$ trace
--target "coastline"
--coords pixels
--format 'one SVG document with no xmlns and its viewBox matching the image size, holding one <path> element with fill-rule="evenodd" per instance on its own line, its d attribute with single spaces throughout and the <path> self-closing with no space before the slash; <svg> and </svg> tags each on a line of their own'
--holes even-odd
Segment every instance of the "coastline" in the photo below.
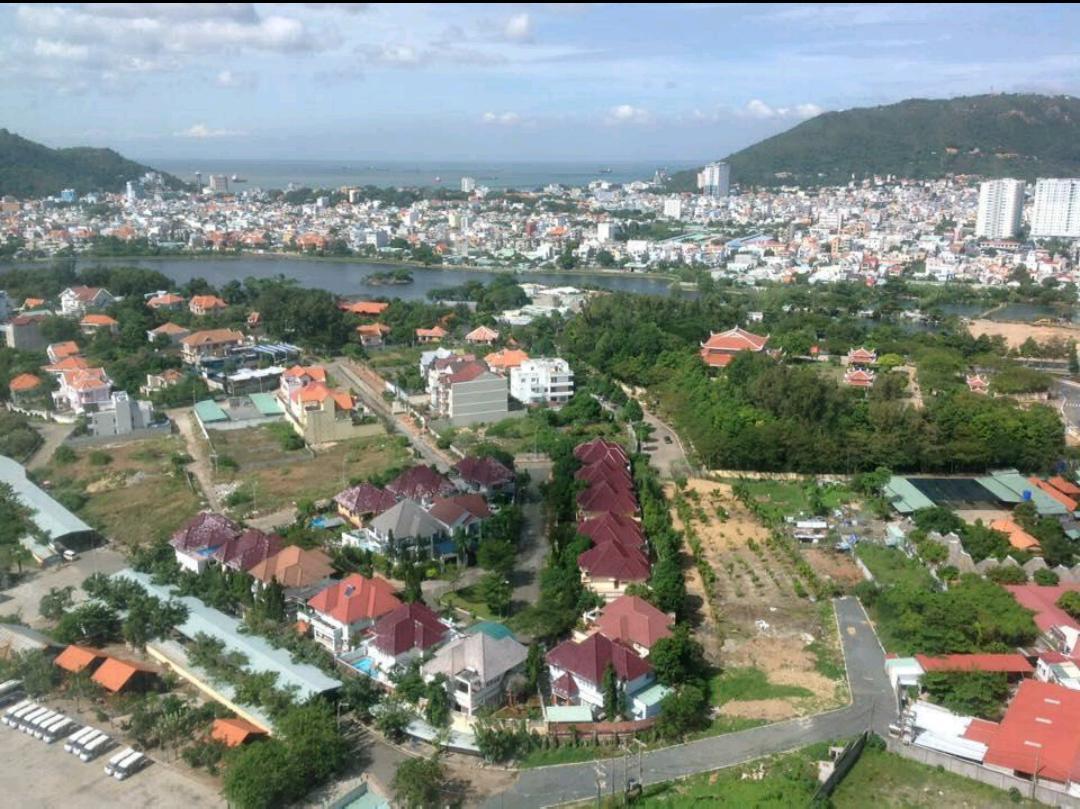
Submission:
<svg viewBox="0 0 1080 809">
<path fill-rule="evenodd" d="M 240 252 L 222 253 L 189 253 L 103 256 L 82 254 L 41 258 L 0 260 L 0 267 L 28 264 L 42 264 L 71 259 L 89 262 L 98 261 L 117 262 L 126 260 L 137 261 L 209 261 L 258 259 L 267 261 L 290 260 L 300 260 L 315 263 L 340 262 L 404 268 L 421 271 L 457 270 L 471 272 L 516 274 L 529 273 L 540 275 L 563 276 L 628 277 L 683 283 L 676 274 L 657 272 L 638 272 L 587 267 L 568 270 L 545 268 L 516 268 L 503 265 L 482 266 L 473 264 L 434 264 L 428 265 L 382 257 L 340 256 L 322 256 L 300 253 Z"/>
</svg>

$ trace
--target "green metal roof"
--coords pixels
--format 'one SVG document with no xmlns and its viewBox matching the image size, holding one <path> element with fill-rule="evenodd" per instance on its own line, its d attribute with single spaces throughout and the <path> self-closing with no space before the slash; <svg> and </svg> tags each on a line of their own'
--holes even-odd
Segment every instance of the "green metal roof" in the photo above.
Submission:
<svg viewBox="0 0 1080 809">
<path fill-rule="evenodd" d="M 25 507 L 33 512 L 31 516 L 34 522 L 47 537 L 49 541 L 54 541 L 73 534 L 92 534 L 93 529 L 46 493 L 29 479 L 23 466 L 10 458 L 0 455 L 0 483 L 6 483 L 11 487 L 16 497 Z"/>
<path fill-rule="evenodd" d="M 263 392 L 249 394 L 249 398 L 261 415 L 265 416 L 280 415 L 284 414 L 284 410 L 279 400 L 274 394 Z"/>
<path fill-rule="evenodd" d="M 645 705 L 650 706 L 658 704 L 669 694 L 671 693 L 672 689 L 662 684 L 657 683 L 638 693 L 633 695 L 632 699 Z"/>
<path fill-rule="evenodd" d="M 919 510 L 934 507 L 934 503 L 905 478 L 897 476 L 893 476 L 884 487 L 884 494 L 898 512 L 906 514 Z"/>
<path fill-rule="evenodd" d="M 1060 516 L 1068 513 L 1066 507 L 1034 485 L 1030 480 L 1014 470 L 993 472 L 989 478 L 979 478 L 978 482 L 1006 502 L 1017 503 L 1028 499 L 1034 504 L 1038 513 L 1043 516 Z M 1012 494 L 1012 499 L 1008 499 L 997 494 L 1002 491 L 1001 487 L 1010 490 Z"/>
<path fill-rule="evenodd" d="M 228 421 L 229 417 L 225 412 L 217 403 L 212 400 L 204 400 L 196 403 L 194 409 L 198 417 L 203 424 Z"/>
<path fill-rule="evenodd" d="M 590 708 L 584 705 L 576 706 L 545 706 L 544 711 L 546 721 L 551 722 L 562 722 L 589 723 L 593 721 L 593 717 Z"/>
<path fill-rule="evenodd" d="M 1022 499 L 1022 495 L 1011 488 L 1003 482 L 994 477 L 982 477 L 975 480 L 989 491 L 998 499 L 1007 503 L 1019 503 Z"/>
</svg>

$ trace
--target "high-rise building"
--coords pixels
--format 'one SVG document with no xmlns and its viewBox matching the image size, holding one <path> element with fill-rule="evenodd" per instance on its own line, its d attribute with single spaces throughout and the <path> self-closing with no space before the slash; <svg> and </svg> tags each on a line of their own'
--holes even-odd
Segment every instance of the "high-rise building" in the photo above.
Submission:
<svg viewBox="0 0 1080 809">
<path fill-rule="evenodd" d="M 730 166 L 725 162 L 713 162 L 704 167 L 698 174 L 697 180 L 698 186 L 704 196 L 721 197 L 728 196 L 730 188 Z"/>
<path fill-rule="evenodd" d="M 682 219 L 682 202 L 678 197 L 665 199 L 663 206 L 663 213 L 665 217 L 676 220 Z"/>
<path fill-rule="evenodd" d="M 227 175 L 221 174 L 215 174 L 209 176 L 209 188 L 212 193 L 228 193 L 228 179 Z"/>
<path fill-rule="evenodd" d="M 1065 179 L 1038 179 L 1035 187 L 1034 204 L 1031 222 L 1031 236 L 1036 237 L 1080 238 L 1080 178 L 1067 178 Z"/>
<path fill-rule="evenodd" d="M 77 195 L 75 189 L 62 189 L 60 196 L 61 202 L 68 203 L 75 203 L 77 200 Z"/>
<path fill-rule="evenodd" d="M 460 188 L 463 193 L 472 193 L 476 187 L 476 182 L 475 178 L 469 177 L 462 177 L 460 183 Z"/>
<path fill-rule="evenodd" d="M 126 199 L 130 204 L 143 197 L 143 186 L 141 181 L 127 181 L 126 186 Z"/>
<path fill-rule="evenodd" d="M 1001 179 L 981 183 L 980 190 L 975 234 L 977 238 L 1004 239 L 1015 237 L 1019 232 L 1023 207 L 1025 183 L 1021 180 L 1011 179 Z"/>
</svg>

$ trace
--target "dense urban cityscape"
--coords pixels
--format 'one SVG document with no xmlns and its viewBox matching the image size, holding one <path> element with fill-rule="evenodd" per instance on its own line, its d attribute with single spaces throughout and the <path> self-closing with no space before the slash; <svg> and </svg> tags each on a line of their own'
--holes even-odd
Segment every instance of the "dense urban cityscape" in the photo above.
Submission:
<svg viewBox="0 0 1080 809">
<path fill-rule="evenodd" d="M 9 113 L 0 143 L 0 791 L 15 807 L 312 808 L 807 806 L 1080 806 L 1080 98 L 1073 98 L 1076 10 L 1060 5 L 965 10 L 962 39 L 927 34 L 962 27 L 951 6 L 689 5 L 71 4 L 0 8 L 0 95 Z M 1041 56 L 988 62 L 987 48 Z"/>
</svg>

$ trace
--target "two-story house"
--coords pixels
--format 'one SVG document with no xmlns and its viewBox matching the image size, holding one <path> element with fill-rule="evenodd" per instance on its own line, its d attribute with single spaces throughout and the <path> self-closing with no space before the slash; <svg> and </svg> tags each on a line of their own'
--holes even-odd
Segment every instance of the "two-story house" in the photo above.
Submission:
<svg viewBox="0 0 1080 809">
<path fill-rule="evenodd" d="M 437 552 L 437 547 L 450 536 L 445 526 L 413 500 L 407 498 L 397 502 L 394 506 L 370 520 L 362 530 L 343 535 L 343 542 L 355 544 L 368 550 L 394 557 L 404 551 L 422 547 Z"/>
<path fill-rule="evenodd" d="M 194 315 L 199 316 L 203 316 L 226 309 L 228 304 L 219 297 L 214 295 L 194 295 L 189 302 L 189 311 Z"/>
<path fill-rule="evenodd" d="M 359 639 L 359 633 L 373 624 L 376 620 L 398 608 L 402 603 L 396 596 L 391 584 L 380 577 L 368 578 L 358 574 L 353 574 L 343 579 L 333 583 L 308 600 L 303 618 L 310 624 L 314 639 L 335 654 L 351 651 Z"/>
<path fill-rule="evenodd" d="M 77 414 L 81 414 L 110 404 L 112 383 L 104 369 L 96 367 L 85 368 L 65 371 L 58 374 L 59 388 L 52 393 L 54 404 L 58 410 L 67 410 Z"/>
<path fill-rule="evenodd" d="M 553 697 L 564 704 L 589 706 L 596 716 L 603 713 L 605 699 L 603 682 L 606 670 L 610 667 L 614 672 L 618 687 L 626 696 L 628 703 L 633 704 L 633 696 L 648 688 L 654 682 L 654 673 L 651 665 L 635 653 L 631 648 L 600 634 L 594 634 L 579 643 L 568 639 L 546 654 Z M 640 715 L 631 707 L 634 720 L 649 717 Z"/>
<path fill-rule="evenodd" d="M 176 560 L 182 569 L 195 573 L 201 573 L 208 565 L 215 552 L 220 548 L 235 540 L 244 533 L 243 529 L 231 519 L 223 515 L 211 512 L 202 512 L 190 520 L 170 537 L 170 544 L 174 549 Z"/>
<path fill-rule="evenodd" d="M 397 669 L 406 667 L 409 663 L 437 647 L 451 635 L 451 626 L 420 601 L 402 605 L 381 617 L 375 622 L 363 643 L 363 649 L 372 664 L 362 668 L 370 676 L 386 684 L 390 683 L 389 675 Z"/>
<path fill-rule="evenodd" d="M 104 309 L 113 304 L 116 299 L 107 289 L 87 286 L 75 286 L 63 290 L 60 295 L 61 311 L 63 315 L 71 317 L 81 317 L 88 312 Z"/>
<path fill-rule="evenodd" d="M 242 346 L 245 340 L 243 333 L 227 328 L 197 331 L 192 333 L 180 340 L 182 359 L 185 363 L 195 365 L 209 358 L 225 356 L 230 348 Z"/>
<path fill-rule="evenodd" d="M 496 639 L 483 631 L 452 640 L 437 650 L 432 658 L 421 667 L 421 675 L 429 682 L 441 673 L 448 678 L 448 688 L 454 705 L 469 717 L 484 706 L 496 706 L 502 703 L 510 678 L 523 668 L 528 653 L 528 649 L 511 636 Z"/>
<path fill-rule="evenodd" d="M 487 456 L 481 457 L 467 456 L 453 467 L 455 483 L 464 490 L 478 493 L 488 496 L 498 493 L 512 493 L 515 485 L 515 476 L 513 471 L 494 457 Z"/>
<path fill-rule="evenodd" d="M 368 520 L 379 515 L 393 507 L 397 502 L 395 496 L 384 489 L 369 483 L 363 483 L 338 493 L 334 498 L 338 514 L 357 528 L 363 528 Z"/>
</svg>

